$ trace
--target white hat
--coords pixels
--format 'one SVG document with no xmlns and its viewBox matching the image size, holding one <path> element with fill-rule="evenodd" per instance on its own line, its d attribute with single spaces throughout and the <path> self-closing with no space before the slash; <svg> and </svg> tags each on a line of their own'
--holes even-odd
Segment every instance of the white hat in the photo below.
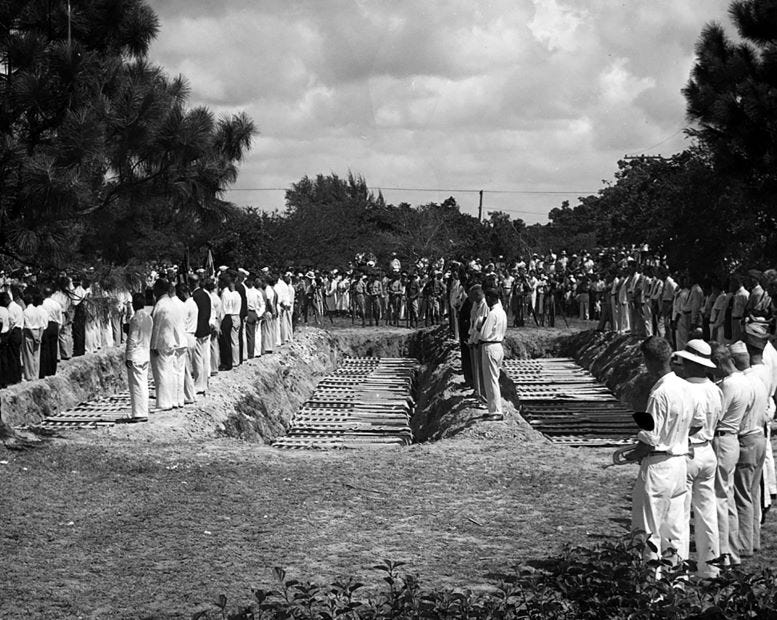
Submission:
<svg viewBox="0 0 777 620">
<path fill-rule="evenodd" d="M 712 351 L 710 345 L 702 339 L 694 339 L 687 342 L 685 349 L 675 353 L 676 356 L 709 368 L 716 368 L 716 366 L 711 360 Z"/>
<path fill-rule="evenodd" d="M 313 271 L 308 271 L 305 275 L 305 277 L 311 279 L 315 279 L 315 275 Z"/>
<path fill-rule="evenodd" d="M 284 277 L 292 277 L 293 275 L 291 271 L 287 271 L 286 273 L 285 271 Z"/>
<path fill-rule="evenodd" d="M 269 267 L 265 267 L 260 270 L 264 273 L 269 273 L 270 270 Z"/>
<path fill-rule="evenodd" d="M 228 270 L 228 266 L 223 265 L 219 267 L 219 271 L 223 272 Z"/>
<path fill-rule="evenodd" d="M 238 272 L 246 276 L 250 275 L 249 274 L 249 272 L 245 269 L 241 267 L 242 268 L 238 268 Z"/>
</svg>

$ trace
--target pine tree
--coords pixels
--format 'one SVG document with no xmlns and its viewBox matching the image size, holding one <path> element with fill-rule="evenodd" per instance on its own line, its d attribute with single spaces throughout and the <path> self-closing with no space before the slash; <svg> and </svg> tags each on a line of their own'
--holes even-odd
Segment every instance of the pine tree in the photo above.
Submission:
<svg viewBox="0 0 777 620">
<path fill-rule="evenodd" d="M 715 165 L 721 172 L 749 179 L 757 189 L 773 192 L 777 186 L 777 0 L 735 0 L 728 10 L 742 41 L 733 41 L 720 24 L 712 23 L 705 27 L 696 46 L 697 60 L 684 92 L 689 120 L 698 125 L 690 131 L 713 156 Z"/>
<path fill-rule="evenodd" d="M 118 226 L 126 236 L 127 224 L 147 222 L 152 225 L 184 219 L 194 223 L 221 216 L 227 205 L 221 199 L 223 190 L 237 179 L 237 166 L 251 143 L 255 125 L 243 114 L 217 119 L 205 108 L 186 108 L 189 89 L 183 77 L 171 78 L 147 60 L 148 49 L 159 29 L 157 17 L 144 0 L 71 0 L 72 18 L 68 20 L 66 0 L 0 0 L 0 244 L 0 252 L 28 263 L 46 264 L 66 255 L 71 260 L 82 239 L 89 240 L 88 249 L 109 259 L 116 258 L 116 245 L 99 241 L 115 238 Z M 145 232 L 135 227 L 136 236 Z"/>
</svg>

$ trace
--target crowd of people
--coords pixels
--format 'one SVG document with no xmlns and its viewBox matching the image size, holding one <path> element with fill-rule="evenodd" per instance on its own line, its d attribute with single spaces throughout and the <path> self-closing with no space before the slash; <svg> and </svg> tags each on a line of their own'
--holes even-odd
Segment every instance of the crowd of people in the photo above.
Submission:
<svg viewBox="0 0 777 620">
<path fill-rule="evenodd" d="M 508 264 L 501 260 L 420 261 L 405 271 L 396 257 L 382 270 L 372 260 L 340 270 L 285 270 L 220 268 L 193 272 L 164 266 L 151 270 L 142 287 L 102 287 L 89 272 L 74 277 L 64 273 L 47 279 L 28 272 L 7 276 L 0 271 L 0 386 L 53 375 L 60 360 L 124 344 L 133 421 L 148 420 L 148 372 L 154 376 L 157 411 L 181 407 L 207 392 L 210 377 L 292 341 L 296 324 L 348 318 L 354 323 L 416 326 L 447 323 L 452 337 L 459 340 L 464 378 L 487 411 L 485 419 L 502 419 L 499 379 L 507 325 L 553 325 L 558 314 L 598 321 L 598 327 L 645 338 L 641 348 L 647 369 L 655 380 L 645 413 L 636 416 L 641 427 L 638 446 L 624 451 L 624 458 L 641 462 L 633 499 L 633 527 L 644 530 L 653 541 L 647 555 L 673 554 L 679 560 L 689 556 L 691 513 L 701 576 L 715 576 L 722 566 L 739 563 L 760 549 L 760 525 L 777 494 L 774 460 L 770 441 L 777 386 L 777 351 L 771 343 L 777 309 L 777 270 L 732 273 L 724 283 L 698 277 L 693 271 L 671 272 L 666 263 L 643 247 L 605 249 L 596 253 L 535 255 Z"/>
<path fill-rule="evenodd" d="M 635 416 L 641 428 L 636 448 L 626 448 L 625 460 L 639 461 L 640 469 L 633 493 L 632 528 L 646 533 L 652 544 L 645 549 L 647 559 L 663 559 L 675 563 L 689 558 L 692 513 L 698 573 L 702 577 L 716 577 L 722 568 L 740 564 L 761 549 L 761 526 L 777 492 L 770 428 L 775 412 L 774 394 L 777 387 L 777 351 L 770 341 L 768 323 L 763 317 L 753 317 L 744 327 L 742 339 L 729 344 L 705 341 L 698 329 L 682 349 L 674 351 L 667 338 L 655 335 L 643 340 L 641 349 L 648 372 L 655 381 L 650 393 L 646 412 Z"/>
</svg>

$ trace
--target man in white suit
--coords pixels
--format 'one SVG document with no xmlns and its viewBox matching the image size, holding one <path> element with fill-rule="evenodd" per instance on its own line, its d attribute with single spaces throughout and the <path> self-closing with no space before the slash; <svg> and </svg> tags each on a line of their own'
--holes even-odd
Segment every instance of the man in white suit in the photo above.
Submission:
<svg viewBox="0 0 777 620">
<path fill-rule="evenodd" d="M 175 407 L 183 406 L 183 387 L 185 368 L 186 339 L 184 327 L 183 303 L 169 293 L 174 290 L 166 279 L 159 279 L 154 286 L 154 295 L 157 301 L 152 314 L 153 324 L 151 343 L 151 356 L 156 392 L 156 407 L 161 410 L 169 410 Z"/>
<path fill-rule="evenodd" d="M 148 404 L 149 400 L 148 377 L 148 372 L 150 357 L 150 345 L 154 322 L 150 314 L 144 309 L 145 303 L 145 296 L 141 293 L 136 293 L 133 297 L 132 305 L 134 313 L 129 323 L 125 355 L 131 404 L 131 413 L 130 420 L 140 422 L 148 420 Z"/>
</svg>

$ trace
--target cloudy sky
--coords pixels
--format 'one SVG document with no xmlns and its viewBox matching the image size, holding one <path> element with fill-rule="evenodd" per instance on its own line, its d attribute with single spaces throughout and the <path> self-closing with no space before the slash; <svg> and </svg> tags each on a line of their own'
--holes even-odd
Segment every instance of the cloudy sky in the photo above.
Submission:
<svg viewBox="0 0 777 620">
<path fill-rule="evenodd" d="M 193 105 L 205 104 L 220 114 L 244 110 L 253 118 L 260 132 L 229 200 L 270 210 L 283 207 L 283 190 L 259 191 L 255 188 L 285 188 L 305 175 L 361 173 L 372 187 L 383 189 L 388 201 L 417 204 L 455 196 L 464 211 L 477 213 L 477 194 L 460 191 L 485 189 L 484 212 L 499 209 L 532 223 L 546 221 L 548 211 L 563 200 L 594 192 L 614 173 L 618 158 L 631 153 L 669 154 L 684 148 L 684 101 L 680 92 L 692 67 L 694 44 L 706 21 L 726 22 L 727 0 L 231 0 L 151 0 L 162 22 L 151 56 L 172 74 L 182 74 L 190 81 Z"/>
</svg>

